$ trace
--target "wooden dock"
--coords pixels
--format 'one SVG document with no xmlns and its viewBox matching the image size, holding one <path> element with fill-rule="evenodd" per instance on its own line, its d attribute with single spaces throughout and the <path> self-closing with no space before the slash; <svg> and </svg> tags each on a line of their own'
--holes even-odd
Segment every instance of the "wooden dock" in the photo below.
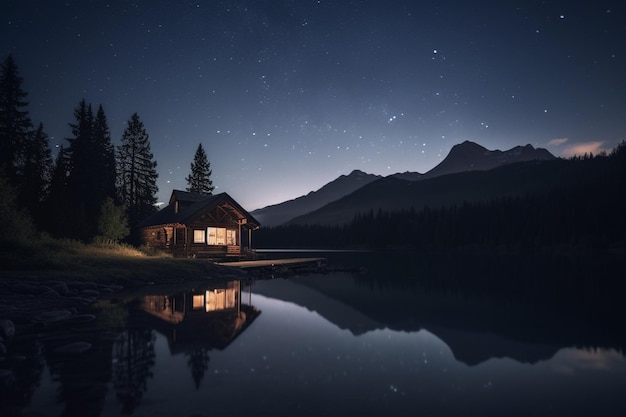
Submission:
<svg viewBox="0 0 626 417">
<path fill-rule="evenodd" d="M 318 266 L 322 266 L 326 262 L 326 258 L 287 258 L 283 259 L 272 259 L 256 260 L 242 261 L 224 262 L 218 263 L 219 265 L 246 269 L 259 268 L 275 268 L 280 267 L 293 268 Z"/>
</svg>

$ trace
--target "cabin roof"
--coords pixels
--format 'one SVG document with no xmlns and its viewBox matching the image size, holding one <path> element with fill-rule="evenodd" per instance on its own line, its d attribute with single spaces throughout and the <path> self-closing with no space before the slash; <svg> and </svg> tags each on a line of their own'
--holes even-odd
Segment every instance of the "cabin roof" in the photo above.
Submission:
<svg viewBox="0 0 626 417">
<path fill-rule="evenodd" d="M 172 194 L 169 201 L 169 205 L 140 222 L 137 227 L 141 228 L 145 227 L 168 224 L 186 224 L 193 220 L 198 216 L 204 213 L 208 210 L 218 205 L 227 210 L 232 217 L 238 220 L 246 220 L 244 227 L 250 229 L 255 229 L 259 227 L 260 223 L 231 197 L 226 193 L 222 193 L 214 195 L 206 195 L 177 190 L 173 190 Z M 177 205 L 178 201 L 178 211 L 176 211 Z"/>
</svg>

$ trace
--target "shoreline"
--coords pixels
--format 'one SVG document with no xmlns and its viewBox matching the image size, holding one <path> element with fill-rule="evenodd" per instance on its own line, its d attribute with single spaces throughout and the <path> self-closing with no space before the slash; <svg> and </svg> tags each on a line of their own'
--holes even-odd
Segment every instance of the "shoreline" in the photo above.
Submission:
<svg viewBox="0 0 626 417">
<path fill-rule="evenodd" d="M 0 270 L 0 320 L 9 320 L 14 323 L 18 335 L 22 329 L 30 327 L 37 316 L 50 311 L 59 310 L 70 310 L 76 314 L 102 298 L 123 297 L 142 288 L 152 288 L 156 286 L 166 286 L 211 280 L 232 279 L 252 279 L 253 275 L 237 268 L 219 265 L 209 261 L 166 258 L 144 258 L 107 257 L 98 259 L 92 259 L 74 267 L 26 270 Z"/>
</svg>

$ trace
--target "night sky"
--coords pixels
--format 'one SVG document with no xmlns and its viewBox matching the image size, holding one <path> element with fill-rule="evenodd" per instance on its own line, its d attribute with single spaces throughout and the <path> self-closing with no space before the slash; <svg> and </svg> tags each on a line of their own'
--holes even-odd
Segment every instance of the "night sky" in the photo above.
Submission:
<svg viewBox="0 0 626 417">
<path fill-rule="evenodd" d="M 1 0 L 0 5 L 0 50 L 2 60 L 12 53 L 22 76 L 33 123 L 43 122 L 53 150 L 69 137 L 74 108 L 83 97 L 95 107 L 104 105 L 114 142 L 118 146 L 126 121 L 137 111 L 148 132 L 159 175 L 159 199 L 166 202 L 173 189 L 184 189 L 195 150 L 202 142 L 211 163 L 215 192 L 227 192 L 249 211 L 303 195 L 354 169 L 384 175 L 407 171 L 426 172 L 439 163 L 454 145 L 469 139 L 493 150 L 528 144 L 546 148 L 559 157 L 574 153 L 609 151 L 626 137 L 626 8 L 621 1 L 373 1 L 323 0 L 175 1 Z"/>
</svg>

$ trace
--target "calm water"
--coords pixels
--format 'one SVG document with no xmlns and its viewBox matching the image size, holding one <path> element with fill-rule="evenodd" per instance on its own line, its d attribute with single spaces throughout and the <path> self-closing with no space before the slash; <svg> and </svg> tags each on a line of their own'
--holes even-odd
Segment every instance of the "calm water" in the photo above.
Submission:
<svg viewBox="0 0 626 417">
<path fill-rule="evenodd" d="M 417 274 L 416 259 L 395 260 L 393 268 L 383 265 L 370 254 L 333 255 L 331 261 L 363 267 L 357 272 L 332 272 L 250 282 L 230 281 L 191 287 L 155 289 L 132 300 L 99 303 L 94 310 L 96 321 L 53 330 L 21 342 L 24 358 L 10 387 L 4 386 L 2 411 L 7 415 L 40 416 L 282 416 L 367 415 L 404 416 L 492 415 L 549 416 L 572 415 L 626 415 L 626 362 L 620 337 L 612 325 L 579 317 L 541 303 L 520 303 L 516 300 L 493 301 L 483 296 L 422 284 L 409 283 L 406 274 Z M 58 348 L 72 342 L 88 342 L 93 347 L 81 353 L 61 353 Z M 414 266 L 399 268 L 402 261 Z"/>
</svg>

